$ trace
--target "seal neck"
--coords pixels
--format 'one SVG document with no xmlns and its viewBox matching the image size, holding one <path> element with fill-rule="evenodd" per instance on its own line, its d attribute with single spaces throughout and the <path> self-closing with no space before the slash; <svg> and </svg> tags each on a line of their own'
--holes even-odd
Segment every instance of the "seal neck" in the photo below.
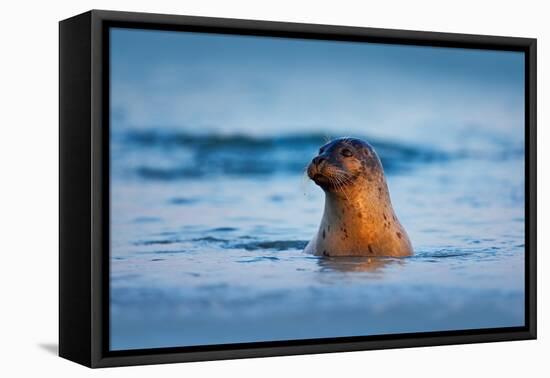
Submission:
<svg viewBox="0 0 550 378">
<path fill-rule="evenodd" d="M 345 224 L 350 227 L 361 227 L 365 224 L 379 223 L 384 221 L 393 217 L 394 215 L 386 182 L 383 179 L 375 182 L 369 182 L 361 183 L 337 192 L 325 192 L 325 202 L 324 217 L 328 222 L 338 224 Z M 353 219 L 353 222 L 348 221 Z"/>
</svg>

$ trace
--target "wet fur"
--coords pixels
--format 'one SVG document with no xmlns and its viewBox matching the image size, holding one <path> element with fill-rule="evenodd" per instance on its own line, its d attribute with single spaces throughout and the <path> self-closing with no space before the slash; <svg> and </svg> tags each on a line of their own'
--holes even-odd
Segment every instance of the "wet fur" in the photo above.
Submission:
<svg viewBox="0 0 550 378">
<path fill-rule="evenodd" d="M 306 252 L 323 256 L 410 256 L 413 251 L 411 243 L 405 230 L 399 221 L 393 209 L 381 162 L 373 148 L 365 141 L 354 138 L 339 138 L 322 146 L 317 157 L 308 165 L 307 174 L 325 191 L 325 205 L 324 212 L 318 232 L 305 248 Z M 343 156 L 341 151 L 346 148 L 354 154 L 349 157 Z"/>
</svg>

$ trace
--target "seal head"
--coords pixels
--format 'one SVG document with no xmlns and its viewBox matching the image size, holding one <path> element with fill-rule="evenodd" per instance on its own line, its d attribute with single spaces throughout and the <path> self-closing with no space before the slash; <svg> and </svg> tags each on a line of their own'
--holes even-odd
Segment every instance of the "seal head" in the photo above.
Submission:
<svg viewBox="0 0 550 378">
<path fill-rule="evenodd" d="M 325 209 L 317 235 L 310 241 L 305 250 L 310 253 L 327 256 L 406 256 L 412 254 L 412 247 L 407 234 L 397 217 L 392 206 L 382 164 L 373 147 L 365 141 L 355 138 L 338 138 L 322 146 L 309 165 L 307 171 L 308 176 L 325 192 Z"/>
</svg>

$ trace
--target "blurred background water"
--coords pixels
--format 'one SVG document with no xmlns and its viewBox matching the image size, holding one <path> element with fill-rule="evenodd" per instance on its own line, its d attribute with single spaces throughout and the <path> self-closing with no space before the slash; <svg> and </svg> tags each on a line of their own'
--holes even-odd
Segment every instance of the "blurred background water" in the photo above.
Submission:
<svg viewBox="0 0 550 378">
<path fill-rule="evenodd" d="M 111 334 L 111 350 L 316 338 L 518 326 L 524 325 L 524 167 L 522 55 L 506 53 L 392 46 L 284 40 L 116 29 L 111 35 Z M 301 250 L 316 232 L 323 212 L 323 192 L 304 176 L 304 168 L 328 138 L 347 135 L 364 138 L 372 144 L 382 159 L 394 207 L 412 241 L 416 254 L 407 258 L 321 258 L 304 254 Z"/>
</svg>

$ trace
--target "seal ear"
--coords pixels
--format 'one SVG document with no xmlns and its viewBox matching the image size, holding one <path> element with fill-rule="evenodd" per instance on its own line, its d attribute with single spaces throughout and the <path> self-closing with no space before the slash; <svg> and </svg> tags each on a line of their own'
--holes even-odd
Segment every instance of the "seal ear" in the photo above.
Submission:
<svg viewBox="0 0 550 378">
<path fill-rule="evenodd" d="M 367 147 L 363 147 L 361 150 L 361 159 L 360 157 L 362 167 L 365 172 L 374 171 L 378 171 L 382 170 L 382 166 L 377 154 Z"/>
</svg>

